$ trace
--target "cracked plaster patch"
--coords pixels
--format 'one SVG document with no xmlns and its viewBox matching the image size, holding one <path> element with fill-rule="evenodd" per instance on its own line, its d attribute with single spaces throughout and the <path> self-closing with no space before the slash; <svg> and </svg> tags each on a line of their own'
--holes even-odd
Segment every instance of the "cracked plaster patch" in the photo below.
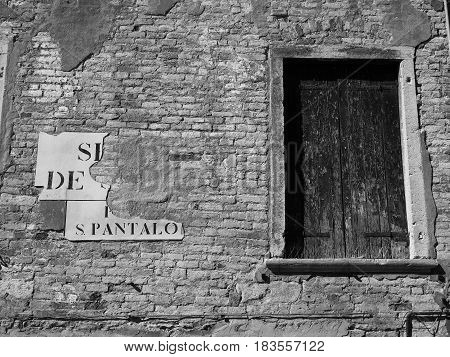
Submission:
<svg viewBox="0 0 450 357">
<path fill-rule="evenodd" d="M 104 0 L 55 0 L 50 19 L 50 31 L 52 36 L 59 45 L 61 54 L 61 66 L 63 71 L 70 71 L 76 68 L 93 54 L 100 50 L 104 42 L 110 35 L 116 14 L 122 5 L 113 5 L 110 1 Z"/>
<path fill-rule="evenodd" d="M 411 4 L 410 0 L 397 0 L 391 2 L 387 12 L 383 20 L 383 25 L 392 33 L 391 44 L 397 46 L 402 45 L 414 47 L 427 40 L 431 37 L 431 27 L 430 20 L 426 14 L 418 10 Z"/>
</svg>

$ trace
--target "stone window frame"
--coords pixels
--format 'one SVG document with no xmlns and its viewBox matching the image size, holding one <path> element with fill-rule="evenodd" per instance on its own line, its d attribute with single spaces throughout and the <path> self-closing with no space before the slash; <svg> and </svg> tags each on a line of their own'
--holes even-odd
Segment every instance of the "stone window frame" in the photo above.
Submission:
<svg viewBox="0 0 450 357">
<path fill-rule="evenodd" d="M 446 24 L 446 29 L 448 42 L 449 48 L 449 55 L 450 53 L 450 9 L 449 0 L 444 0 L 443 3 L 444 3 L 444 7 Z"/>
<path fill-rule="evenodd" d="M 0 36 L 0 173 L 2 173 L 6 168 L 9 161 L 10 143 L 10 136 L 11 124 L 7 122 L 8 113 L 10 108 L 10 102 L 11 100 L 8 96 L 8 86 L 11 87 L 10 83 L 12 79 L 9 59 L 11 51 L 11 44 L 9 38 Z"/>
<path fill-rule="evenodd" d="M 0 39 L 0 129 L 2 126 L 2 121 L 4 114 L 3 106 L 5 90 L 6 76 L 6 72 L 8 56 L 8 41 L 4 39 Z"/>
<path fill-rule="evenodd" d="M 436 207 L 433 199 L 431 187 L 432 178 L 431 165 L 420 128 L 416 95 L 416 87 L 414 61 L 415 48 L 405 46 L 393 47 L 359 47 L 341 45 L 337 46 L 314 46 L 274 47 L 269 49 L 270 83 L 270 192 L 269 213 L 270 257 L 265 264 L 273 271 L 279 273 L 308 272 L 332 273 L 337 271 L 344 272 L 405 272 L 428 273 L 438 269 L 435 246 L 434 225 L 436 214 Z M 284 234 L 285 226 L 285 185 L 283 87 L 283 62 L 285 58 L 321 59 L 340 60 L 338 59 L 395 60 L 399 61 L 399 95 L 402 159 L 404 178 L 406 211 L 410 244 L 409 249 L 410 255 L 409 259 L 352 259 L 348 258 L 330 259 L 283 259 L 283 253 L 285 242 Z"/>
</svg>

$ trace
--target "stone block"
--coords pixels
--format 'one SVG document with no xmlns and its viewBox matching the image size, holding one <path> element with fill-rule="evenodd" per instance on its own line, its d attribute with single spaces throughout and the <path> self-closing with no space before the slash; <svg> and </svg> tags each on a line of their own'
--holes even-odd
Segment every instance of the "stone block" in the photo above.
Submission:
<svg viewBox="0 0 450 357">
<path fill-rule="evenodd" d="M 34 281 L 27 281 L 16 279 L 10 279 L 8 280 L 0 280 L 0 297 L 3 298 L 10 296 L 17 299 L 28 299 L 32 297 L 33 290 L 34 286 Z"/>
<path fill-rule="evenodd" d="M 66 217 L 66 201 L 39 201 L 39 210 L 42 217 L 42 223 L 41 228 L 45 230 L 52 230 L 59 231 L 64 229 Z"/>
</svg>

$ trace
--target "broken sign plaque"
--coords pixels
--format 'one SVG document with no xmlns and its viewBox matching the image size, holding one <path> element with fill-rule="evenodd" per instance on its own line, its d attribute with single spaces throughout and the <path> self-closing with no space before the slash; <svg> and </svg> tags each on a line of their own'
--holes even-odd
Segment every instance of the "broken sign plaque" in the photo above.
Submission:
<svg viewBox="0 0 450 357">
<path fill-rule="evenodd" d="M 110 187 L 94 180 L 90 175 L 90 167 L 102 159 L 103 151 L 103 140 L 109 134 L 103 133 L 78 133 L 70 132 L 55 136 L 44 133 L 39 134 L 38 150 L 35 181 L 35 186 L 44 188 L 39 197 L 39 201 L 64 201 L 66 205 L 65 229 L 65 238 L 72 241 L 95 240 L 181 240 L 184 236 L 183 224 L 164 219 L 154 220 L 147 220 L 139 218 L 123 219 L 113 215 L 108 207 L 106 199 Z"/>
</svg>

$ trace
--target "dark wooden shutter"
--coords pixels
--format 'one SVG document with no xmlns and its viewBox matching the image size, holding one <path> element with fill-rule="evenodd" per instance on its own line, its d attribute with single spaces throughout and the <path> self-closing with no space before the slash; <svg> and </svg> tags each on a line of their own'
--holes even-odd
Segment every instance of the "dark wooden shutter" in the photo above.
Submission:
<svg viewBox="0 0 450 357">
<path fill-rule="evenodd" d="M 347 257 L 382 258 L 406 257 L 407 251 L 399 248 L 398 241 L 407 242 L 404 192 L 397 87 L 396 83 L 356 80 L 346 80 L 340 86 L 341 157 L 344 216 Z"/>
<path fill-rule="evenodd" d="M 322 256 L 335 257 L 345 256 L 345 245 L 343 239 L 342 222 L 341 184 L 339 158 L 339 116 L 338 93 L 333 82 L 321 81 L 306 81 L 301 83 L 300 90 L 300 96 L 302 100 L 303 116 L 309 120 L 303 121 L 302 140 L 300 150 L 304 151 L 304 159 L 301 171 L 297 173 L 303 180 L 304 220 L 303 238 L 304 242 L 304 255 L 313 258 L 318 258 Z"/>
<path fill-rule="evenodd" d="M 408 242 L 404 195 L 397 82 L 355 79 L 343 80 L 338 78 L 333 80 L 302 80 L 285 85 L 291 92 L 285 94 L 286 115 L 285 133 L 287 176 L 286 201 L 286 257 L 317 258 L 347 257 L 362 258 L 407 258 L 408 252 L 407 246 Z"/>
</svg>

